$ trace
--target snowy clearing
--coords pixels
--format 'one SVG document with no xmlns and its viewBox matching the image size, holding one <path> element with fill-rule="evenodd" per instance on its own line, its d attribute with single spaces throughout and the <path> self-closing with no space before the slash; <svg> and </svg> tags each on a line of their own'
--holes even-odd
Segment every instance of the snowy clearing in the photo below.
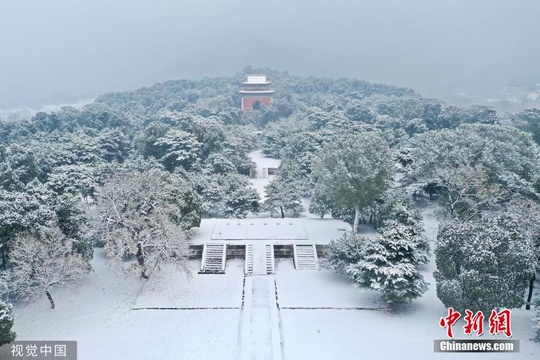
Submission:
<svg viewBox="0 0 540 360">
<path fill-rule="evenodd" d="M 146 283 L 110 270 L 99 256 L 93 263 L 96 271 L 89 275 L 83 287 L 76 293 L 63 290 L 56 293 L 57 309 L 51 311 L 46 299 L 26 306 L 16 305 L 17 320 L 15 327 L 19 340 L 78 340 L 79 359 L 238 359 L 239 350 L 239 337 L 242 299 L 243 269 L 242 261 L 228 260 L 226 275 L 200 275 L 195 272 L 199 264 L 196 260 L 191 262 L 194 273 L 190 279 L 173 267 L 164 266 L 160 274 Z M 439 355 L 433 353 L 433 339 L 444 339 L 445 333 L 438 325 L 438 317 L 445 315 L 445 309 L 435 296 L 433 281 L 425 296 L 410 305 L 403 313 L 395 314 L 385 311 L 350 309 L 356 307 L 385 308 L 377 293 L 353 288 L 347 280 L 327 270 L 297 272 L 289 259 L 278 262 L 276 280 L 286 359 L 357 359 L 359 354 L 371 358 L 431 359 Z M 528 319 L 532 313 L 517 309 L 513 314 L 514 338 L 521 341 L 521 353 L 490 355 L 489 359 L 535 359 L 540 351 L 540 346 L 528 340 L 532 333 Z M 182 308 L 184 310 L 131 310 L 131 308 Z M 485 358 L 484 354 L 467 354 L 467 358 Z M 308 308 L 337 308 L 333 309 L 294 309 L 295 307 Z M 273 276 L 268 276 L 268 281 L 272 283 Z M 276 336 L 273 330 L 272 337 L 274 343 Z"/>
<path fill-rule="evenodd" d="M 328 270 L 312 271 L 296 271 L 290 259 L 277 260 L 275 276 L 243 277 L 244 260 L 227 260 L 226 275 L 203 275 L 197 273 L 201 261 L 190 261 L 191 276 L 173 266 L 165 265 L 147 281 L 139 280 L 135 274 L 125 274 L 109 267 L 102 249 L 96 249 L 92 263 L 94 271 L 87 275 L 77 291 L 58 290 L 53 294 L 58 308 L 51 310 L 46 297 L 35 303 L 15 305 L 16 320 L 14 328 L 20 340 L 78 340 L 79 359 L 233 359 L 262 358 L 299 360 L 304 359 L 430 359 L 446 357 L 433 352 L 433 339 L 445 339 L 445 330 L 438 325 L 439 317 L 446 315 L 446 309 L 436 296 L 433 275 L 434 261 L 424 267 L 423 273 L 430 285 L 427 293 L 397 313 L 390 312 L 377 293 L 353 288 L 347 279 Z M 473 359 L 538 359 L 540 344 L 532 342 L 531 311 L 513 310 L 512 315 L 513 339 L 520 340 L 521 352 L 514 354 L 461 354 L 454 358 Z M 436 233 L 437 223 L 431 207 L 423 211 L 427 235 L 432 239 Z M 461 321 L 455 328 L 456 338 L 464 338 Z M 212 231 L 203 228 L 200 232 L 210 236 Z M 330 220 L 322 220 L 321 224 L 331 224 Z"/>
</svg>

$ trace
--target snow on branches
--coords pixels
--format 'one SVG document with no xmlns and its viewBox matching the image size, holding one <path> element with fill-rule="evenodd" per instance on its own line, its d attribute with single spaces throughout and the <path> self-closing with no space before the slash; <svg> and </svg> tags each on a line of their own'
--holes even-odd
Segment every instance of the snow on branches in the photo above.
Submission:
<svg viewBox="0 0 540 360">
<path fill-rule="evenodd" d="M 185 231 L 200 224 L 202 205 L 198 196 L 187 182 L 177 176 L 158 169 L 154 169 L 143 172 L 135 172 L 115 175 L 97 192 L 97 224 L 100 229 L 100 236 L 104 241 L 108 257 L 121 262 L 127 257 L 135 256 L 138 262 L 131 267 L 140 272 L 142 277 L 147 278 L 151 272 L 149 267 L 161 261 L 172 261 L 183 266 L 189 254 L 187 243 L 187 235 Z"/>
<path fill-rule="evenodd" d="M 437 237 L 437 247 L 435 251 L 437 269 L 434 274 L 437 286 L 437 295 L 447 307 L 452 307 L 459 311 L 463 311 L 468 308 L 488 312 L 497 308 L 513 308 L 520 307 L 524 302 L 524 294 L 534 270 L 534 250 L 530 241 L 522 232 L 517 222 L 507 218 L 488 218 L 484 217 L 477 220 L 472 220 L 464 223 L 456 220 L 442 224 Z"/>
<path fill-rule="evenodd" d="M 9 343 L 15 340 L 16 334 L 11 330 L 13 325 L 14 319 L 12 313 L 12 305 L 1 300 L 0 301 L 0 346 L 5 345 L 3 344 Z"/>
<path fill-rule="evenodd" d="M 420 297 L 427 289 L 427 284 L 419 271 L 419 266 L 428 262 L 429 245 L 422 233 L 419 214 L 411 207 L 412 205 L 394 191 L 388 191 L 386 195 L 393 194 L 397 196 L 388 196 L 384 198 L 378 212 L 381 222 L 379 229 L 379 234 L 375 237 L 361 237 L 357 234 L 353 233 L 344 234 L 341 239 L 330 242 L 326 266 L 340 273 L 346 273 L 359 287 L 366 288 L 380 292 L 382 297 L 390 304 L 400 303 Z"/>
<path fill-rule="evenodd" d="M 386 143 L 376 133 L 362 132 L 351 135 L 344 135 L 339 141 L 327 144 L 317 153 L 313 168 L 315 183 L 318 190 L 332 202 L 334 206 L 350 209 L 354 209 L 355 213 L 352 230 L 357 231 L 360 215 L 360 211 L 374 203 L 376 199 L 380 197 L 388 187 L 390 177 L 393 171 L 390 152 Z"/>
<path fill-rule="evenodd" d="M 418 265 L 427 260 L 416 235 L 412 234 L 407 227 L 394 220 L 385 227 L 381 234 L 374 238 L 368 238 L 361 259 L 356 263 L 350 264 L 347 268 L 347 272 L 358 286 L 381 292 L 381 296 L 389 303 L 400 303 L 420 297 L 427 289 L 427 284 L 418 270 Z"/>
<path fill-rule="evenodd" d="M 52 309 L 56 308 L 51 293 L 51 288 L 72 286 L 81 279 L 82 275 L 90 270 L 90 266 L 87 260 L 73 250 L 73 240 L 66 237 L 57 226 L 53 228 L 30 232 L 19 236 L 14 242 L 9 254 L 9 269 L 1 274 L 2 280 L 5 284 L 8 294 L 25 301 L 32 301 L 46 295 L 50 302 Z"/>
</svg>

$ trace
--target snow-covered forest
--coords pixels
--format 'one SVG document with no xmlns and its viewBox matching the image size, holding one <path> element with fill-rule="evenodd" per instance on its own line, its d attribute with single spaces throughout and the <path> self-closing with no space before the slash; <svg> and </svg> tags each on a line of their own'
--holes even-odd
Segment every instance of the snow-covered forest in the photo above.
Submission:
<svg viewBox="0 0 540 360">
<path fill-rule="evenodd" d="M 36 312 L 32 305 L 41 304 L 39 311 L 59 313 L 75 293 L 92 285 L 101 270 L 92 268 L 99 260 L 111 267 L 110 279 L 103 283 L 104 302 L 115 288 L 113 277 L 136 293 L 143 283 L 177 277 L 173 288 L 188 293 L 197 283 L 180 276 L 193 272 L 189 241 L 205 219 L 282 218 L 338 218 L 351 225 L 351 230 L 330 241 L 324 252 L 322 276 L 377 296 L 373 301 L 389 311 L 388 327 L 415 309 L 414 304 L 431 291 L 428 303 L 464 311 L 520 310 L 523 357 L 540 354 L 540 328 L 540 170 L 540 109 L 529 109 L 515 114 L 499 113 L 486 106 L 456 107 L 415 94 L 414 90 L 351 79 L 301 77 L 273 70 L 247 67 L 234 77 L 170 81 L 132 91 L 105 94 L 79 110 L 69 107 L 16 122 L 0 121 L 0 345 L 28 337 L 25 313 Z M 276 91 L 272 107 L 250 112 L 240 110 L 240 86 L 248 74 L 266 73 Z M 278 172 L 260 192 L 251 183 L 258 167 L 249 154 L 256 150 L 281 161 Z M 425 230 L 427 212 L 439 226 L 432 232 Z M 77 321 L 77 316 L 64 313 L 62 322 Z M 115 314 L 119 323 L 126 321 L 121 311 Z M 434 326 L 443 313 L 432 313 Z M 89 347 L 81 346 L 87 352 L 84 358 L 93 358 Z M 284 281 L 292 289 L 295 275 Z M 102 295 L 83 301 L 99 303 Z M 160 358 L 155 354 L 140 358 Z M 128 345 L 130 338 L 118 342 Z"/>
</svg>

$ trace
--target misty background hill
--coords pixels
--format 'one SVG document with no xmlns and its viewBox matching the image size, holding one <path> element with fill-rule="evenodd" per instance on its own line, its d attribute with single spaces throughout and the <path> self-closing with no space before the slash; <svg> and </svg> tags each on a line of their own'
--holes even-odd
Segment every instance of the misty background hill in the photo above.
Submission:
<svg viewBox="0 0 540 360">
<path fill-rule="evenodd" d="M 285 70 L 295 74 L 334 77 L 348 77 L 412 88 L 425 96 L 447 98 L 459 93 L 474 97 L 498 96 L 509 82 L 540 82 L 539 0 L 508 1 L 504 0 L 431 0 L 335 1 L 277 0 L 271 2 L 238 0 L 153 0 L 78 1 L 52 0 L 47 2 L 3 0 L 0 5 L 0 108 L 74 102 L 95 97 L 101 93 L 131 89 L 173 79 L 194 79 L 217 76 L 231 76 L 247 65 Z"/>
</svg>

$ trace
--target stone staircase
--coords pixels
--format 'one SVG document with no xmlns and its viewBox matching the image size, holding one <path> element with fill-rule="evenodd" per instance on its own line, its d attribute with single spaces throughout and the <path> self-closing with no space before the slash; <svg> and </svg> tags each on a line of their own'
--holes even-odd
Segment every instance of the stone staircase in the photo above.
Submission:
<svg viewBox="0 0 540 360">
<path fill-rule="evenodd" d="M 294 258 L 295 268 L 298 270 L 319 270 L 319 265 L 316 248 L 315 244 L 307 245 L 302 245 L 294 244 Z"/>
<path fill-rule="evenodd" d="M 253 269 L 254 257 L 253 246 L 252 244 L 248 244 L 247 246 L 246 244 L 245 261 L 245 275 L 249 275 L 253 274 Z"/>
<path fill-rule="evenodd" d="M 269 245 L 266 245 L 265 257 L 266 261 L 266 266 L 267 274 L 274 274 L 275 272 L 275 265 L 274 252 L 274 248 L 272 244 L 267 244 Z"/>
<path fill-rule="evenodd" d="M 201 266 L 201 269 L 199 273 L 212 274 L 221 274 L 225 273 L 226 251 L 226 244 L 205 244 L 203 250 Z"/>
<path fill-rule="evenodd" d="M 264 275 L 271 274 L 275 273 L 275 269 L 274 252 L 273 245 L 269 244 L 246 244 L 245 267 L 245 275 Z"/>
</svg>

